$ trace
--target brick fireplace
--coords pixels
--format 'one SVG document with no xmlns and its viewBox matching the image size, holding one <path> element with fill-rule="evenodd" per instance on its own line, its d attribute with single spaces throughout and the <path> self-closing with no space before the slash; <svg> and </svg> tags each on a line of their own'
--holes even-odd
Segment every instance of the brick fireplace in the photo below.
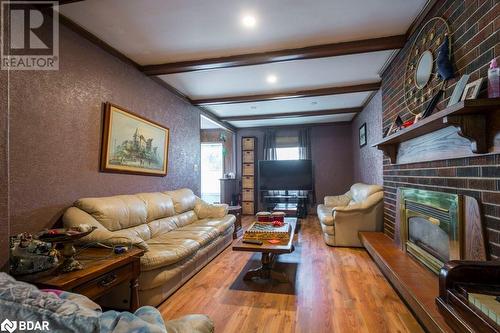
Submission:
<svg viewBox="0 0 500 333">
<path fill-rule="evenodd" d="M 385 193 L 384 202 L 384 232 L 393 239 L 398 229 L 396 225 L 397 205 L 397 188 L 404 187 L 470 196 L 479 202 L 487 234 L 489 252 L 492 259 L 500 259 L 500 136 L 493 137 L 494 147 L 490 154 L 474 155 L 463 150 L 464 143 L 453 128 L 448 128 L 429 134 L 419 142 L 413 142 L 420 145 L 419 150 L 426 150 L 425 157 L 422 161 L 421 154 L 411 154 L 411 142 L 405 147 L 409 150 L 402 160 L 392 165 L 387 157 L 384 158 L 383 177 Z M 500 47 L 498 40 L 500 29 L 500 4 L 496 1 L 446 1 L 437 2 L 424 21 L 435 16 L 445 17 L 452 29 L 452 44 L 453 62 L 455 69 L 455 78 L 447 87 L 443 99 L 436 108 L 440 110 L 445 107 L 458 79 L 463 74 L 471 74 L 470 81 L 487 76 L 488 61 L 500 55 Z M 403 94 L 404 89 L 403 75 L 408 52 L 415 38 L 415 33 L 405 47 L 398 53 L 382 75 L 383 130 L 387 130 L 398 113 L 404 121 L 415 117 L 405 108 Z M 444 155 L 436 142 L 447 147 Z M 429 140 L 431 134 L 434 138 Z M 455 150 L 448 147 L 456 147 Z"/>
</svg>

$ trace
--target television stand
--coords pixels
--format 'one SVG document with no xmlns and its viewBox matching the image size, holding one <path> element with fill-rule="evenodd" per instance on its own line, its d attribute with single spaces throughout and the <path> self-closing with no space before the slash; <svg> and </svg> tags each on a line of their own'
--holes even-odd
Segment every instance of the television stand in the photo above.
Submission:
<svg viewBox="0 0 500 333">
<path fill-rule="evenodd" d="M 299 218 L 303 218 L 307 216 L 307 206 L 309 202 L 309 197 L 310 191 L 299 191 L 303 193 L 307 193 L 307 195 L 301 195 L 289 194 L 289 191 L 279 191 L 264 191 L 261 193 L 265 210 L 268 211 L 281 211 L 285 212 L 289 216 L 295 216 Z M 288 209 L 289 207 L 293 211 L 295 215 L 289 215 Z M 274 192 L 281 192 L 281 194 L 270 194 Z"/>
</svg>

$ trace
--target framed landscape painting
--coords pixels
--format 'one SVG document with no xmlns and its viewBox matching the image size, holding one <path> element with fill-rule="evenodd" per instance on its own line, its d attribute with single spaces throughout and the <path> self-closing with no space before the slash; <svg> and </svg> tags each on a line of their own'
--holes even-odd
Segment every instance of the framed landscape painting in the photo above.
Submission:
<svg viewBox="0 0 500 333">
<path fill-rule="evenodd" d="M 165 176 L 167 173 L 168 155 L 169 135 L 169 128 L 163 126 L 108 102 L 105 106 L 105 110 L 101 154 L 101 171 L 108 172 L 138 174 L 160 176 Z"/>
</svg>

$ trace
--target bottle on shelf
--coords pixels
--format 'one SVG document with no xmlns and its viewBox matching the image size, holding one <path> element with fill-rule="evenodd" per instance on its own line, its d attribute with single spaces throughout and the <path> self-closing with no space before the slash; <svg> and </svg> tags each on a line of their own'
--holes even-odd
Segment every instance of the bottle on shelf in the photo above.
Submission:
<svg viewBox="0 0 500 333">
<path fill-rule="evenodd" d="M 488 71 L 488 98 L 493 98 L 500 97 L 500 68 L 499 68 L 495 57 L 490 63 L 490 67 Z"/>
</svg>

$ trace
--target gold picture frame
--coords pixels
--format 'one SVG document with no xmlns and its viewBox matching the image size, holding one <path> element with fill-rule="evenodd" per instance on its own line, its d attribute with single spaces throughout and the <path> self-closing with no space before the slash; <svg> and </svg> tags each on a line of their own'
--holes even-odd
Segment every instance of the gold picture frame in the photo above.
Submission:
<svg viewBox="0 0 500 333">
<path fill-rule="evenodd" d="M 105 107 L 101 151 L 101 171 L 106 172 L 142 175 L 162 176 L 166 176 L 168 167 L 168 151 L 170 130 L 166 127 L 127 110 L 117 105 L 107 102 Z"/>
</svg>

